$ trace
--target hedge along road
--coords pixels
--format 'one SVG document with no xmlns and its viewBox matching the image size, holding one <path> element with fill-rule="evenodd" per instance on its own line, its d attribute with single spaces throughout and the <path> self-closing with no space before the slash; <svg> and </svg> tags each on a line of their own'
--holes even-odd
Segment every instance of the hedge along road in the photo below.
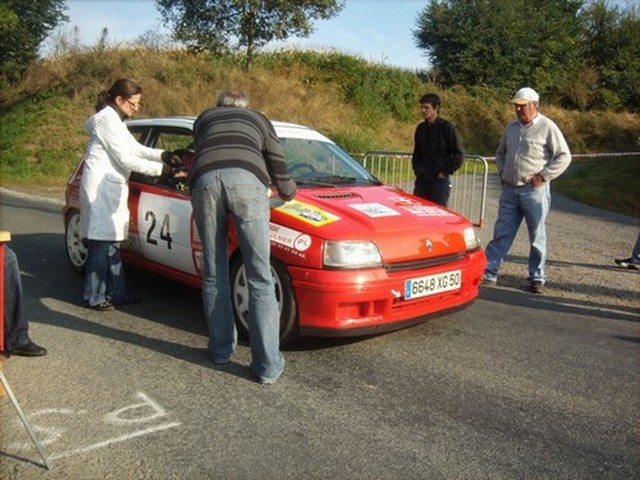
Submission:
<svg viewBox="0 0 640 480">
<path fill-rule="evenodd" d="M 133 292 L 142 296 L 144 303 L 104 314 L 81 307 L 82 278 L 72 274 L 65 261 L 61 206 L 1 190 L 0 228 L 13 232 L 11 247 L 19 254 L 33 339 L 50 349 L 48 356 L 39 358 L 11 357 L 3 370 L 50 457 L 52 470 L 47 472 L 8 398 L 0 397 L 0 479 L 213 479 L 326 479 L 572 478 L 625 479 L 640 475 L 640 357 L 639 272 L 615 268 L 612 257 L 628 255 L 638 232 L 636 220 L 590 208 L 555 195 L 549 222 L 549 288 L 543 297 L 526 292 L 526 231 L 521 231 L 497 287 L 484 289 L 471 308 L 402 331 L 361 339 L 309 339 L 285 352 L 288 367 L 281 381 L 270 387 L 259 386 L 248 374 L 249 350 L 243 343 L 229 368 L 215 369 L 205 357 L 206 335 L 199 292 L 143 272 L 128 272 Z M 490 239 L 497 202 L 498 186 L 491 184 L 487 210 L 488 226 L 480 232 L 484 244 Z"/>
</svg>

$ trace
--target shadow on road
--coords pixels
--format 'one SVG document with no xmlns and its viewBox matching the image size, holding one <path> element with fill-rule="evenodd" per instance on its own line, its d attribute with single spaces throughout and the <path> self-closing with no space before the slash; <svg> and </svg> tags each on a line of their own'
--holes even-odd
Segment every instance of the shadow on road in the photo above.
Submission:
<svg viewBox="0 0 640 480">
<path fill-rule="evenodd" d="M 525 286 L 520 286 L 520 291 L 514 289 L 513 284 L 523 284 L 523 279 L 502 275 L 499 280 L 500 286 L 482 287 L 479 298 L 492 302 L 529 308 L 533 309 L 589 316 L 600 318 L 633 322 L 640 322 L 640 309 L 636 308 L 570 299 L 553 294 L 552 288 L 547 289 L 547 294 L 539 295 L 528 292 Z"/>
<path fill-rule="evenodd" d="M 82 296 L 83 276 L 74 273 L 68 264 L 65 254 L 64 236 L 59 234 L 30 234 L 14 236 L 11 246 L 18 255 L 26 301 L 25 310 L 30 322 L 46 324 L 137 346 L 204 367 L 217 369 L 245 378 L 252 378 L 247 368 L 233 362 L 221 367 L 215 366 L 208 356 L 207 347 L 208 334 L 204 318 L 200 291 L 182 284 L 139 269 L 127 268 L 126 277 L 130 292 L 143 298 L 141 304 L 117 307 L 114 311 L 98 312 L 85 308 Z M 129 318 L 135 317 L 198 336 L 197 346 L 153 337 L 136 331 Z M 304 337 L 295 345 L 282 349 L 298 351 L 328 349 L 358 342 L 371 337 L 339 338 L 318 338 Z M 51 301 L 64 304 L 64 312 L 50 308 Z M 247 342 L 240 337 L 239 344 L 247 346 Z M 36 339 L 45 344 L 47 339 Z"/>
</svg>

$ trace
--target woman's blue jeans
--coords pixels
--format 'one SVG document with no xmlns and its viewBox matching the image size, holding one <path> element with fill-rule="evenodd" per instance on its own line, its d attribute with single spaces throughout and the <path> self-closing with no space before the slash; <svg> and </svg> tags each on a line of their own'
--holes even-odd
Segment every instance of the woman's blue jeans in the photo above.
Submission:
<svg viewBox="0 0 640 480">
<path fill-rule="evenodd" d="M 227 361 L 235 349 L 237 336 L 231 299 L 228 252 L 228 221 L 232 219 L 237 235 L 245 266 L 249 292 L 249 336 L 252 355 L 251 370 L 260 380 L 266 382 L 274 381 L 283 373 L 285 361 L 279 349 L 279 312 L 270 265 L 270 249 L 269 224 L 270 212 L 266 186 L 252 173 L 242 168 L 224 168 L 205 173 L 196 181 L 191 197 L 194 215 L 204 254 L 204 270 L 202 296 L 210 338 L 208 347 L 214 361 L 221 363 Z"/>
<path fill-rule="evenodd" d="M 120 254 L 120 242 L 95 240 L 89 240 L 84 289 L 84 299 L 89 306 L 95 306 L 105 302 L 117 304 L 125 300 L 127 296 L 125 276 Z"/>
</svg>

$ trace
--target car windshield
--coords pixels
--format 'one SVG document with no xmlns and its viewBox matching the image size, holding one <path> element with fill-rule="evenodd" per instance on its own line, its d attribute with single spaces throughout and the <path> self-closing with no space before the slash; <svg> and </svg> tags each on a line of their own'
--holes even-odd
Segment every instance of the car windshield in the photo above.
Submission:
<svg viewBox="0 0 640 480">
<path fill-rule="evenodd" d="M 299 186 L 326 186 L 379 184 L 376 178 L 371 175 L 366 169 L 352 158 L 343 150 L 335 144 L 312 139 L 290 138 L 280 138 L 280 142 L 283 148 L 289 171 L 291 175 Z"/>
</svg>

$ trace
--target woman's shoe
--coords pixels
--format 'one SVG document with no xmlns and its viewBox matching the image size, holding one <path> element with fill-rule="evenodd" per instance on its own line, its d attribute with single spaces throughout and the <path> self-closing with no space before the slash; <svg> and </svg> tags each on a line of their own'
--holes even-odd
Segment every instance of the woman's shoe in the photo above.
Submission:
<svg viewBox="0 0 640 480">
<path fill-rule="evenodd" d="M 104 301 L 100 303 L 95 305 L 89 306 L 89 308 L 90 308 L 97 311 L 109 311 L 114 309 L 115 308 L 113 304 L 112 304 L 108 302 Z"/>
<path fill-rule="evenodd" d="M 115 303 L 117 305 L 133 305 L 141 303 L 141 298 L 138 296 L 132 295 L 128 295 L 123 301 Z"/>
</svg>

